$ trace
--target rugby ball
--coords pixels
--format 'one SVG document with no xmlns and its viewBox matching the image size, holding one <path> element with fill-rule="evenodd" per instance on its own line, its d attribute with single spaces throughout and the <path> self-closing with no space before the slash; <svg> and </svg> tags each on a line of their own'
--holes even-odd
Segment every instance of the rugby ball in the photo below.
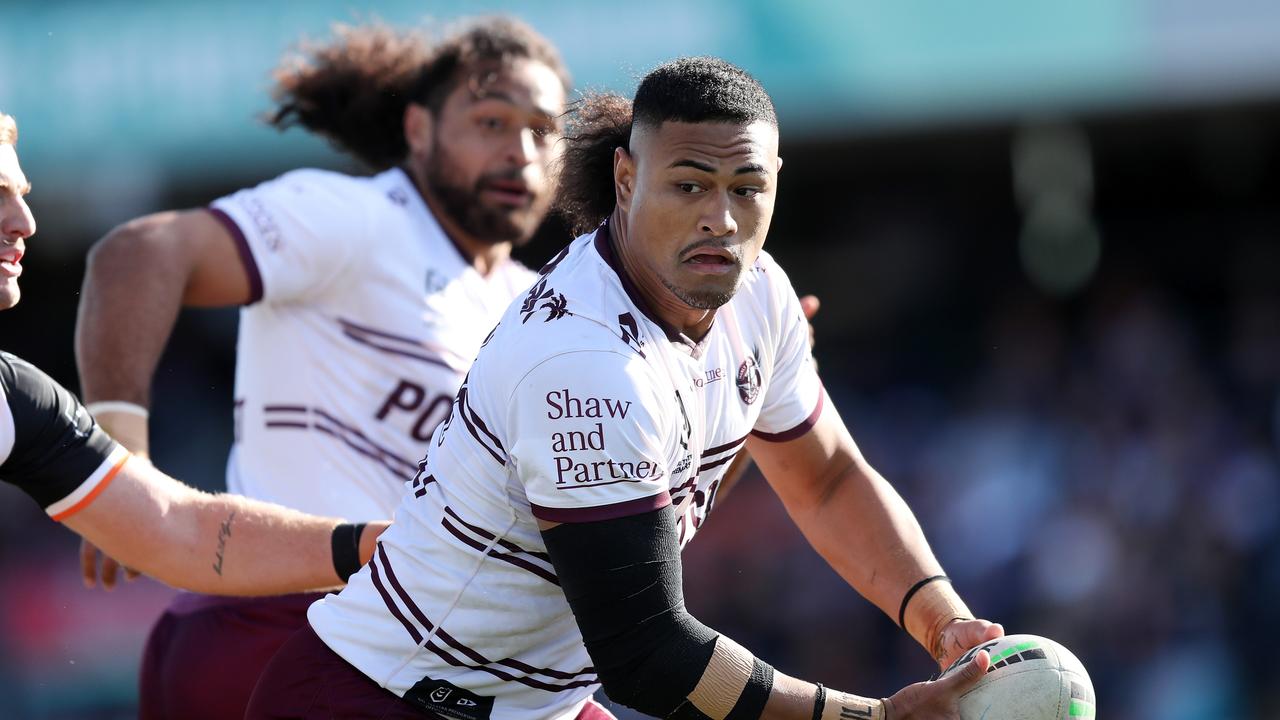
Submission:
<svg viewBox="0 0 1280 720">
<path fill-rule="evenodd" d="M 943 673 L 941 677 L 948 677 L 969 662 L 979 651 L 986 650 L 992 659 L 987 674 L 979 682 L 960 698 L 959 709 L 961 720 L 1084 720 L 1096 717 L 1095 695 L 1087 671 L 1078 659 L 1063 646 L 1046 637 L 1017 633 L 984 643 L 970 650 Z"/>
</svg>

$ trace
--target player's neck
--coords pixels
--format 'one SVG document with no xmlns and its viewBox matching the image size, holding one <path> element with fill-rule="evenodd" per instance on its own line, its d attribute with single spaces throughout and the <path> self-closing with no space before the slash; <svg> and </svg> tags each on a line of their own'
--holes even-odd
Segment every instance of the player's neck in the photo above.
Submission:
<svg viewBox="0 0 1280 720">
<path fill-rule="evenodd" d="M 615 209 L 609 221 L 609 229 L 613 239 L 614 250 L 627 276 L 649 306 L 650 310 L 666 323 L 695 342 L 700 341 L 709 332 L 715 316 L 715 310 L 693 308 L 681 300 L 641 261 L 628 232 L 625 218 L 619 210 Z"/>
</svg>

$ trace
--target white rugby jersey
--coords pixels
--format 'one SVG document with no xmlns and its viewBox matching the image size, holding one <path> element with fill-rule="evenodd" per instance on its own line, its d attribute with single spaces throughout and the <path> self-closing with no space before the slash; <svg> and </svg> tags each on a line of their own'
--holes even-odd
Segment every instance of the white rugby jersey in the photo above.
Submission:
<svg viewBox="0 0 1280 720">
<path fill-rule="evenodd" d="M 445 416 L 479 346 L 511 300 L 528 287 L 535 275 L 516 261 L 503 262 L 486 277 L 476 271 L 437 224 L 412 181 L 401 169 L 393 169 L 369 178 L 316 170 L 299 170 L 215 201 L 209 209 L 235 237 L 250 278 L 254 302 L 241 310 L 235 385 L 235 441 L 227 467 L 228 490 L 312 513 L 367 520 L 390 516 L 425 452 L 432 431 Z"/>
<path fill-rule="evenodd" d="M 514 301 L 478 354 L 448 419 L 437 429 L 430 452 L 371 561 L 339 595 L 329 595 L 309 608 L 310 623 L 331 648 L 380 684 L 444 717 L 467 720 L 572 717 L 599 683 L 540 536 L 536 519 L 565 522 L 611 519 L 674 505 L 682 546 L 692 538 L 714 504 L 719 481 L 750 433 L 778 441 L 801 436 L 818 420 L 824 395 L 810 355 L 807 323 L 785 273 L 764 253 L 747 273 L 733 301 L 718 310 L 711 332 L 695 346 L 654 316 L 613 259 L 607 226 L 575 242 L 547 266 L 522 300 Z"/>
</svg>

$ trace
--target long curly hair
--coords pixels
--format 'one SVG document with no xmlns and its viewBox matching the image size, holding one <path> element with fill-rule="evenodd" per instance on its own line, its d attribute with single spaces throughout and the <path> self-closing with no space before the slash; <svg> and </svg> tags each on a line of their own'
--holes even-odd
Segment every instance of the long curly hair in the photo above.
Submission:
<svg viewBox="0 0 1280 720">
<path fill-rule="evenodd" d="M 559 77 L 568 93 L 572 81 L 561 57 L 551 42 L 521 21 L 501 15 L 469 19 L 448 27 L 437 41 L 422 29 L 397 29 L 382 23 L 334 26 L 334 40 L 324 44 L 303 43 L 298 51 L 287 56 L 273 73 L 276 109 L 269 114 L 267 122 L 281 131 L 297 125 L 326 138 L 340 150 L 350 154 L 377 171 L 402 162 L 409 151 L 403 129 L 404 112 L 409 103 L 420 103 L 436 111 L 459 82 L 486 64 L 504 64 L 520 57 L 535 60 L 548 65 Z"/>
</svg>

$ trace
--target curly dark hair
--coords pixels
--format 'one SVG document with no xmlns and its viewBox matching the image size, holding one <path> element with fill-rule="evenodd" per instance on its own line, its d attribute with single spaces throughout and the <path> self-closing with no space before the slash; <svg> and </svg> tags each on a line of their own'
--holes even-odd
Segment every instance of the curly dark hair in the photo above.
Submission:
<svg viewBox="0 0 1280 720">
<path fill-rule="evenodd" d="M 401 163 L 409 152 L 402 125 L 407 104 L 417 102 L 437 112 L 444 100 L 461 81 L 492 66 L 500 66 L 522 57 L 544 63 L 558 75 L 567 93 L 573 83 L 556 48 L 529 25 L 510 17 L 490 16 L 465 20 L 451 27 L 435 42 L 423 30 L 399 30 L 383 24 L 334 25 L 334 40 L 326 44 L 303 44 L 297 52 L 289 55 L 273 73 L 276 108 L 266 120 L 280 131 L 297 125 L 327 138 L 331 143 L 378 171 Z"/>
<path fill-rule="evenodd" d="M 773 101 L 757 80 L 744 70 L 721 59 L 708 57 L 689 57 L 674 60 L 657 67 L 642 79 L 631 102 L 616 94 L 600 94 L 588 96 L 571 108 L 564 139 L 565 147 L 560 163 L 559 184 L 554 207 L 578 234 L 592 230 L 605 220 L 614 209 L 616 198 L 613 180 L 613 156 L 616 148 L 629 146 L 633 123 L 655 128 L 665 121 L 750 123 L 766 122 L 776 128 L 778 123 Z"/>
</svg>

